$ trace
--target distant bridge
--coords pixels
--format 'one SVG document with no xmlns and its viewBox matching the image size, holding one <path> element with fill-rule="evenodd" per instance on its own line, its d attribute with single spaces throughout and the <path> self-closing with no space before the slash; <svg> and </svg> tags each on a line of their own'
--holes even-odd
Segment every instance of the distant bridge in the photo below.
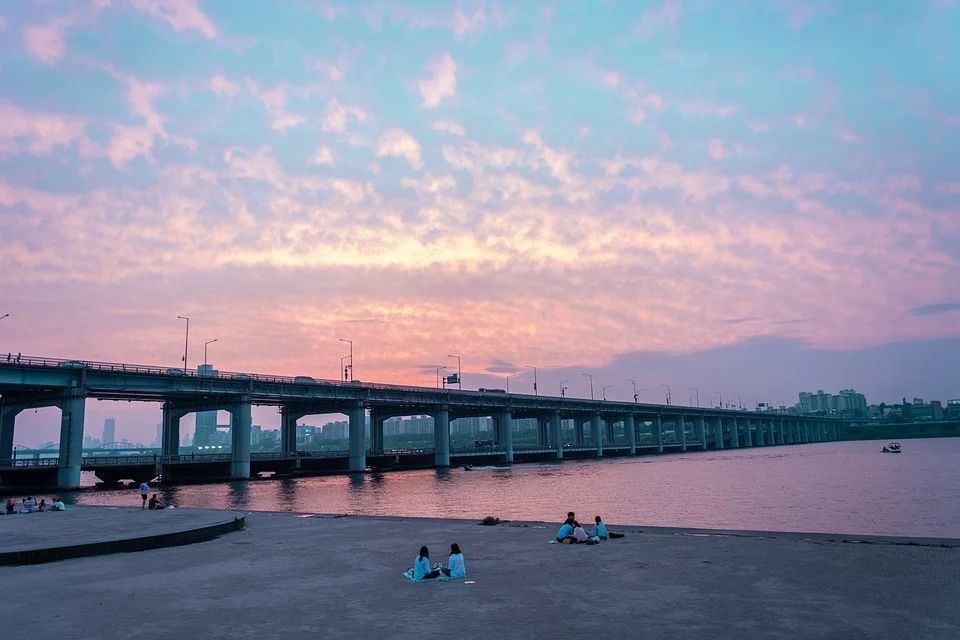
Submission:
<svg viewBox="0 0 960 640">
<path fill-rule="evenodd" d="M 100 471 L 112 466 L 82 455 L 85 400 L 91 399 L 162 402 L 162 447 L 156 463 L 166 478 L 182 477 L 201 463 L 213 466 L 206 477 L 247 478 L 260 471 L 295 472 L 343 471 L 362 472 L 371 466 L 412 465 L 449 466 L 452 461 L 480 458 L 506 463 L 522 460 L 611 455 L 634 455 L 643 452 L 807 443 L 838 439 L 841 420 L 830 418 L 535 395 L 495 393 L 384 384 L 319 380 L 305 376 L 291 377 L 20 356 L 15 361 L 0 360 L 0 478 L 5 484 L 22 480 L 67 488 L 79 486 L 80 472 L 85 468 Z M 26 409 L 56 405 L 61 411 L 59 456 L 55 462 L 31 467 L 13 459 L 12 448 L 16 416 Z M 185 458 L 179 451 L 180 419 L 191 412 L 224 410 L 231 414 L 231 453 Z M 305 415 L 343 413 L 349 421 L 349 448 L 336 457 L 296 451 L 296 422 Z M 434 446 L 428 450 L 392 452 L 383 448 L 383 423 L 388 418 L 417 415 L 431 415 L 434 423 Z M 251 407 L 255 405 L 277 406 L 281 412 L 281 453 L 264 456 L 250 452 Z M 450 424 L 453 419 L 490 416 L 494 419 L 496 450 L 450 451 Z M 537 419 L 537 445 L 525 448 L 513 447 L 513 419 Z M 572 421 L 573 443 L 563 443 L 562 423 Z M 370 442 L 366 436 L 367 411 L 370 417 Z"/>
</svg>

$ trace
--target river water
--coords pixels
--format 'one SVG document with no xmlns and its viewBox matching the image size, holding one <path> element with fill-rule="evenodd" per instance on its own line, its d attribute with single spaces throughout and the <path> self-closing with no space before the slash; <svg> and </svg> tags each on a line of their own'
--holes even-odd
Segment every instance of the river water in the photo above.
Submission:
<svg viewBox="0 0 960 640">
<path fill-rule="evenodd" d="M 606 522 L 637 525 L 952 537 L 960 537 L 960 438 L 904 440 L 902 455 L 881 454 L 883 443 L 875 441 L 840 442 L 601 460 L 567 461 L 557 464 L 520 464 L 507 468 L 424 470 L 356 476 L 330 476 L 167 487 L 159 490 L 166 503 L 184 507 L 374 515 L 480 518 L 491 515 L 504 519 L 561 521 L 571 509 L 587 522 L 600 514 Z M 83 491 L 68 496 L 73 503 L 106 505 L 140 505 L 137 489 L 133 488 Z"/>
</svg>

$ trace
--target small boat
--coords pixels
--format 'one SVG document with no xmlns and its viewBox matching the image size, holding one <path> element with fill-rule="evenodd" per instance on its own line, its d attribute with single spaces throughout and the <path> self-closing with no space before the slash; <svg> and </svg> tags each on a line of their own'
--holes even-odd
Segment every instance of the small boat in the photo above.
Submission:
<svg viewBox="0 0 960 640">
<path fill-rule="evenodd" d="M 889 453 L 901 453 L 901 447 L 900 443 L 896 442 L 892 442 L 888 445 L 883 447 L 882 452 Z"/>
</svg>

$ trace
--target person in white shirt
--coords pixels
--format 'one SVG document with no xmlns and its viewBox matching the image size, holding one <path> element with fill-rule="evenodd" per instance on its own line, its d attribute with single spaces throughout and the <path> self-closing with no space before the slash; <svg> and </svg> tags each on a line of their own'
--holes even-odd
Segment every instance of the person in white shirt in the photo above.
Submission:
<svg viewBox="0 0 960 640">
<path fill-rule="evenodd" d="M 51 511 L 66 511 L 65 505 L 59 497 L 55 497 L 53 502 L 50 508 Z"/>
<path fill-rule="evenodd" d="M 447 568 L 442 568 L 441 571 L 444 576 L 456 578 L 465 578 L 466 574 L 464 556 L 457 542 L 451 545 L 451 552 L 448 560 L 448 564 Z"/>
<path fill-rule="evenodd" d="M 147 482 L 142 482 L 139 489 L 142 500 L 142 509 L 146 509 L 147 503 L 149 490 L 149 486 Z"/>
<path fill-rule="evenodd" d="M 589 534 L 585 530 L 578 522 L 574 522 L 574 526 L 573 535 L 577 543 L 591 543 L 591 539 Z"/>
</svg>

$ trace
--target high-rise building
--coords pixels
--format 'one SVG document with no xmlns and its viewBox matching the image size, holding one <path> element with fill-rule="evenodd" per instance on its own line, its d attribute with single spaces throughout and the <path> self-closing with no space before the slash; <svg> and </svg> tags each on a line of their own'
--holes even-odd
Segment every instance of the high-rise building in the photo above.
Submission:
<svg viewBox="0 0 960 640">
<path fill-rule="evenodd" d="M 103 446 L 111 445 L 116 442 L 115 435 L 115 419 L 112 417 L 105 419 L 103 429 L 101 441 Z"/>
</svg>

